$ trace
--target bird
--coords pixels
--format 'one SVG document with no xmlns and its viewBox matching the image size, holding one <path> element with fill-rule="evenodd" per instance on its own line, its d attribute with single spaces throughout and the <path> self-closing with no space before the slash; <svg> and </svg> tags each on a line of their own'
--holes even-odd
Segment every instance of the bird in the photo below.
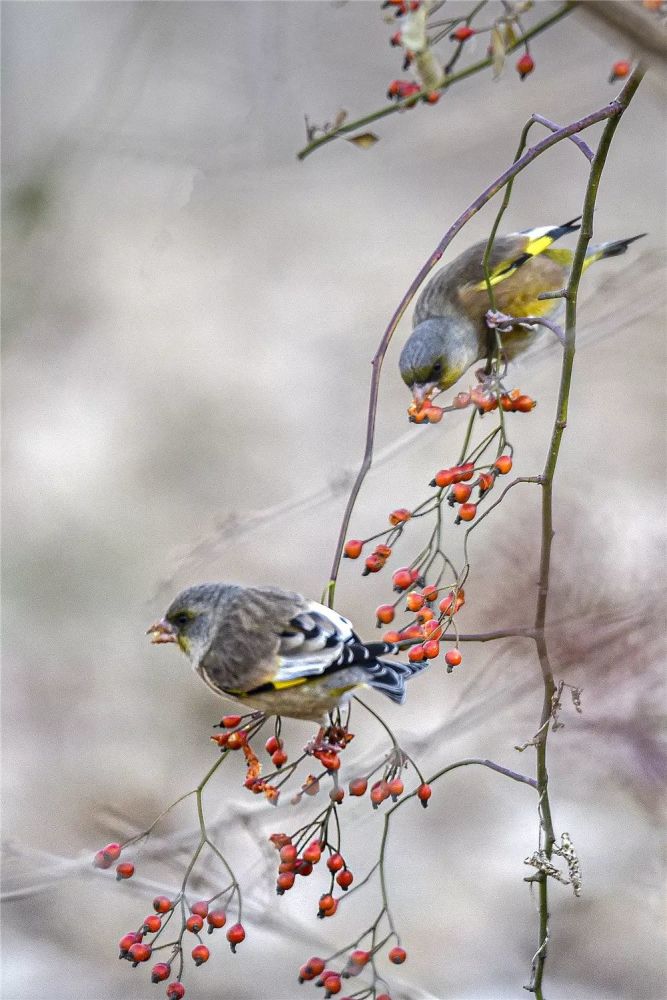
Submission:
<svg viewBox="0 0 667 1000">
<path fill-rule="evenodd" d="M 348 620 L 332 609 L 300 595 L 274 587 L 247 587 L 231 583 L 214 582 L 190 586 L 175 597 L 162 619 L 147 630 L 153 643 L 176 643 L 190 660 L 194 670 L 214 692 L 267 714 L 321 722 L 335 709 L 347 703 L 359 687 L 367 687 L 381 692 L 399 705 L 405 700 L 405 682 L 428 664 L 386 660 L 382 657 L 400 652 L 398 645 L 385 642 L 361 642 Z"/>
<path fill-rule="evenodd" d="M 488 242 L 484 240 L 474 245 L 434 275 L 424 288 L 416 304 L 413 319 L 413 330 L 400 353 L 399 366 L 401 377 L 413 394 L 414 403 L 420 408 L 436 390 L 446 390 L 456 383 L 471 365 L 487 357 L 489 332 L 485 317 L 491 305 L 484 274 L 483 258 Z M 560 306 L 559 298 L 539 299 L 541 293 L 558 291 L 566 285 L 573 256 L 571 249 L 551 248 L 554 241 L 581 228 L 579 217 L 558 226 L 541 227 L 499 237 L 494 242 L 489 262 L 490 282 L 494 293 L 495 309 L 511 317 L 546 317 L 557 312 Z M 506 360 L 511 360 L 530 346 L 538 335 L 539 325 L 514 325 L 502 338 L 503 353 Z M 590 247 L 584 261 L 584 269 L 599 260 L 624 254 L 629 245 L 646 234 L 604 243 Z"/>
</svg>

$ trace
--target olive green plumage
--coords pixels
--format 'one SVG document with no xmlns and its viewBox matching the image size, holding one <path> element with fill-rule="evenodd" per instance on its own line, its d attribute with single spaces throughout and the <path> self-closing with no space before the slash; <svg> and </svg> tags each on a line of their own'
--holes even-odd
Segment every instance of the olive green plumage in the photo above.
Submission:
<svg viewBox="0 0 667 1000">
<path fill-rule="evenodd" d="M 400 355 L 399 366 L 401 375 L 419 404 L 432 392 L 449 388 L 474 364 L 487 357 L 489 335 L 485 317 L 490 305 L 483 265 L 487 241 L 482 241 L 469 248 L 451 263 L 437 272 L 424 288 L 416 304 L 413 319 L 413 330 Z M 546 317 L 560 309 L 560 299 L 538 299 L 541 293 L 559 290 L 566 285 L 573 256 L 572 251 L 565 249 L 550 249 L 555 240 L 580 228 L 576 219 L 560 226 L 541 228 L 496 238 L 488 264 L 496 310 L 514 317 Z M 503 350 L 509 360 L 527 348 L 544 328 L 534 325 L 529 327 L 517 326 L 502 336 Z M 590 247 L 585 262 L 585 268 L 598 259 L 623 254 L 629 245 L 640 236 Z"/>
<path fill-rule="evenodd" d="M 358 639 L 348 620 L 329 608 L 291 592 L 269 587 L 244 587 L 223 582 L 193 586 L 176 596 L 162 620 L 148 630 L 154 643 L 177 643 L 189 658 L 194 669 L 214 692 L 242 702 L 245 706 L 268 713 L 321 721 L 328 713 L 348 700 L 361 685 L 377 689 L 400 704 L 405 698 L 405 681 L 425 665 L 386 661 L 380 657 L 400 651 L 395 645 L 383 642 L 363 643 Z"/>
</svg>

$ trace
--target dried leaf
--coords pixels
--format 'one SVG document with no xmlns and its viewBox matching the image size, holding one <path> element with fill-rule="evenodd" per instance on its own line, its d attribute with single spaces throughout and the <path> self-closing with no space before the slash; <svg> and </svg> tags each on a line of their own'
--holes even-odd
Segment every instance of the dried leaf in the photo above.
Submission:
<svg viewBox="0 0 667 1000">
<path fill-rule="evenodd" d="M 355 136 L 347 137 L 347 141 L 362 149 L 369 149 L 379 141 L 379 137 L 371 132 L 356 134 Z"/>
<path fill-rule="evenodd" d="M 506 21 L 504 27 L 504 39 L 505 49 L 507 50 L 515 45 L 518 37 L 515 30 L 514 22 L 510 21 Z"/>
<path fill-rule="evenodd" d="M 348 115 L 347 111 L 341 108 L 337 113 L 332 124 L 331 125 L 329 131 L 334 132 L 338 130 L 344 123 L 347 119 Z"/>
<path fill-rule="evenodd" d="M 502 71 L 505 61 L 506 50 L 503 33 L 497 24 L 493 28 L 491 34 L 491 51 L 493 71 L 494 78 L 498 78 Z"/>
</svg>

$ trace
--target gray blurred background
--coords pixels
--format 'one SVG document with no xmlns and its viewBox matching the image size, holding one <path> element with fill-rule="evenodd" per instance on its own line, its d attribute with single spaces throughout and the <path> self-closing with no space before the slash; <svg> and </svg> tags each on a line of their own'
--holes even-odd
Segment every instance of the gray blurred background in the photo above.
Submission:
<svg viewBox="0 0 667 1000">
<path fill-rule="evenodd" d="M 616 93 L 607 83 L 611 63 L 633 52 L 576 13 L 533 42 L 537 71 L 521 84 L 510 62 L 500 82 L 483 73 L 450 90 L 439 103 L 377 123 L 381 142 L 365 153 L 340 140 L 299 164 L 304 111 L 317 123 L 381 106 L 388 81 L 402 74 L 378 5 L 367 3 L 3 3 L 4 655 L 4 881 L 4 999 L 98 1000 L 163 996 L 165 989 L 116 959 L 116 940 L 147 913 L 155 890 L 172 891 L 197 826 L 192 802 L 164 825 L 164 839 L 138 863 L 138 888 L 89 868 L 94 849 L 143 828 L 168 802 L 196 784 L 216 755 L 207 737 L 223 709 L 175 651 L 150 646 L 143 632 L 181 586 L 207 578 L 276 583 L 319 597 L 327 576 L 350 475 L 361 457 L 371 356 L 400 295 L 454 218 L 511 161 L 521 125 L 534 110 L 562 123 L 597 108 Z M 663 786 L 660 598 L 664 576 L 665 87 L 656 70 L 648 76 L 616 135 L 597 201 L 596 240 L 650 233 L 623 258 L 600 265 L 584 281 L 572 405 L 557 478 L 551 640 L 557 676 L 584 688 L 582 717 L 567 707 L 549 746 L 555 828 L 570 832 L 582 860 L 584 896 L 552 884 L 548 1000 L 658 1000 L 663 996 L 661 823 Z M 411 959 L 389 976 L 394 999 L 487 1000 L 521 997 L 536 942 L 537 919 L 522 860 L 536 847 L 537 815 L 532 791 L 484 770 L 464 769 L 438 782 L 427 813 L 412 803 L 398 812 L 390 843 L 392 901 Z M 310 953 L 332 951 L 371 919 L 378 901 L 371 886 L 338 922 L 313 920 L 320 886 L 313 878 L 279 901 L 266 833 L 298 825 L 287 800 L 276 811 L 241 790 L 242 762 L 232 759 L 208 792 L 207 813 L 248 891 L 248 938 L 234 959 L 220 940 L 206 966 L 187 975 L 189 997 L 278 1000 L 319 995 L 295 982 L 296 968 Z M 463 755 L 481 755 L 530 772 L 534 761 L 512 749 L 535 732 L 542 688 L 531 645 L 466 646 L 463 667 L 449 677 L 439 664 L 413 682 L 406 708 L 369 697 L 428 772 Z M 530 624 L 537 572 L 539 496 L 518 488 L 475 535 L 462 629 Z M 385 366 L 378 427 L 378 451 L 404 443 L 369 475 L 351 528 L 358 537 L 378 529 L 390 508 L 420 501 L 435 469 L 454 460 L 466 417 L 453 415 L 436 427 L 409 427 L 395 359 L 410 326 L 406 317 Z M 561 144 L 518 180 L 505 229 L 558 223 L 580 212 L 586 165 L 573 145 Z M 555 403 L 559 350 L 552 346 L 525 363 L 511 380 L 541 403 L 533 416 L 510 419 L 519 475 L 540 471 Z M 388 576 L 360 580 L 358 564 L 344 565 L 337 605 L 372 636 L 374 607 L 389 597 Z M 347 803 L 346 855 L 359 876 L 374 859 L 380 819 L 365 803 Z M 385 751 L 383 731 L 357 712 L 344 778 Z M 476 217 L 451 248 L 452 255 L 488 233 L 494 206 Z M 311 736 L 311 727 L 290 722 L 286 740 L 294 752 Z M 448 544 L 460 554 L 461 532 L 449 527 Z M 414 532 L 400 551 L 409 559 L 417 546 Z"/>
</svg>

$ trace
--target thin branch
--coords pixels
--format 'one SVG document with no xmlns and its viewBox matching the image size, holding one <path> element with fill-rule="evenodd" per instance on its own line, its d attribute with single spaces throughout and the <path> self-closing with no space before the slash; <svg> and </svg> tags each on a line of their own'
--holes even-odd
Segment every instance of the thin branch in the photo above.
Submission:
<svg viewBox="0 0 667 1000">
<path fill-rule="evenodd" d="M 325 144 L 382 118 L 413 106 L 427 91 L 422 91 L 404 100 L 387 105 L 376 111 L 346 123 L 339 128 L 314 139 L 297 153 L 297 159 L 302 160 Z M 519 37 L 506 51 L 511 53 L 524 46 L 526 42 L 548 28 L 566 15 L 577 5 L 576 0 L 570 0 L 559 9 Z M 487 57 L 454 74 L 445 76 L 438 90 L 443 91 L 453 84 L 491 66 L 493 62 L 493 57 Z"/>
<path fill-rule="evenodd" d="M 399 303 L 385 331 L 371 363 L 372 371 L 364 456 L 349 497 L 342 521 L 329 579 L 324 596 L 329 606 L 333 606 L 335 587 L 350 519 L 361 487 L 372 463 L 375 434 L 375 426 L 381 368 L 385 355 L 394 332 L 415 294 L 431 270 L 440 260 L 444 252 L 457 234 L 493 197 L 539 156 L 561 141 L 602 121 L 615 118 L 622 112 L 619 102 L 613 101 L 600 109 L 552 133 L 531 147 L 492 183 L 458 218 L 448 230 L 418 273 Z"/>
</svg>

